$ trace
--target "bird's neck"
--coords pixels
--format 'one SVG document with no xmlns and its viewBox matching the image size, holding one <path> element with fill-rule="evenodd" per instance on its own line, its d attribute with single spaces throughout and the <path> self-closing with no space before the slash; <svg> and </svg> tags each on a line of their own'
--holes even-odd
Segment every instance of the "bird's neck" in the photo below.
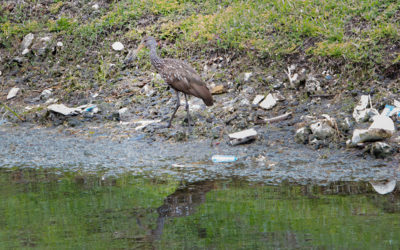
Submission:
<svg viewBox="0 0 400 250">
<path fill-rule="evenodd" d="M 162 64 L 162 59 L 158 56 L 156 47 L 152 47 L 150 50 L 150 58 L 152 65 L 158 69 Z"/>
</svg>

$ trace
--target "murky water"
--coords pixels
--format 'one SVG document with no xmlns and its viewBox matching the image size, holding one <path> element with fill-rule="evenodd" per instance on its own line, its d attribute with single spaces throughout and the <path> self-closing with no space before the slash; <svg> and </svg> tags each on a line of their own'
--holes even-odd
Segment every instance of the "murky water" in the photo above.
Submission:
<svg viewBox="0 0 400 250">
<path fill-rule="evenodd" d="M 324 185 L 297 185 L 286 183 L 275 185 L 258 184 L 237 179 L 184 183 L 168 178 L 161 180 L 136 177 L 131 174 L 124 174 L 117 178 L 104 179 L 101 173 L 89 175 L 77 172 L 62 172 L 56 169 L 4 168 L 0 170 L 0 212 L 0 249 L 19 249 L 23 248 L 50 249 L 264 249 L 272 248 L 329 249 L 398 249 L 400 245 L 400 194 L 398 190 L 386 195 L 378 195 L 367 182 L 335 182 Z"/>
</svg>

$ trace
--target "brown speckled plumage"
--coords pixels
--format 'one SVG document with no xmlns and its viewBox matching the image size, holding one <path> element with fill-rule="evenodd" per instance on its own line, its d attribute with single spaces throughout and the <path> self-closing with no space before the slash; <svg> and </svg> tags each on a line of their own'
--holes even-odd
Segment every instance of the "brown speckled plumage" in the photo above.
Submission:
<svg viewBox="0 0 400 250">
<path fill-rule="evenodd" d="M 157 43 L 153 37 L 145 37 L 142 43 L 147 46 L 150 50 L 150 59 L 152 64 L 168 85 L 169 85 L 176 91 L 177 97 L 178 102 L 175 110 L 169 122 L 168 127 L 170 126 L 176 112 L 180 105 L 180 103 L 178 91 L 184 93 L 186 102 L 186 108 L 188 116 L 188 122 L 190 125 L 190 118 L 188 104 L 186 95 L 188 94 L 202 99 L 207 106 L 213 106 L 213 99 L 211 94 L 205 83 L 194 69 L 189 65 L 182 61 L 174 59 L 163 59 L 157 56 Z"/>
</svg>

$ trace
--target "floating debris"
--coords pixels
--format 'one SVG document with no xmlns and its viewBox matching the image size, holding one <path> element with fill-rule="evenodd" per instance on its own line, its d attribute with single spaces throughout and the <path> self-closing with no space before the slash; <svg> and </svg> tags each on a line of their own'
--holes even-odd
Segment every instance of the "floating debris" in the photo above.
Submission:
<svg viewBox="0 0 400 250">
<path fill-rule="evenodd" d="M 227 163 L 236 161 L 239 159 L 236 156 L 232 155 L 213 155 L 211 159 L 214 163 Z"/>
</svg>

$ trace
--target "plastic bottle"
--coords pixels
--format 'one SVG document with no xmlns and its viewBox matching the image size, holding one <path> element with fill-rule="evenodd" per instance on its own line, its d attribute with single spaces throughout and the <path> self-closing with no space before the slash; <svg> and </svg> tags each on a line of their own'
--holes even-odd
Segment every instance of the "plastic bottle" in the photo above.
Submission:
<svg viewBox="0 0 400 250">
<path fill-rule="evenodd" d="M 220 163 L 229 162 L 233 162 L 237 160 L 238 158 L 236 156 L 232 155 L 213 155 L 212 158 L 211 158 L 214 163 Z"/>
</svg>

